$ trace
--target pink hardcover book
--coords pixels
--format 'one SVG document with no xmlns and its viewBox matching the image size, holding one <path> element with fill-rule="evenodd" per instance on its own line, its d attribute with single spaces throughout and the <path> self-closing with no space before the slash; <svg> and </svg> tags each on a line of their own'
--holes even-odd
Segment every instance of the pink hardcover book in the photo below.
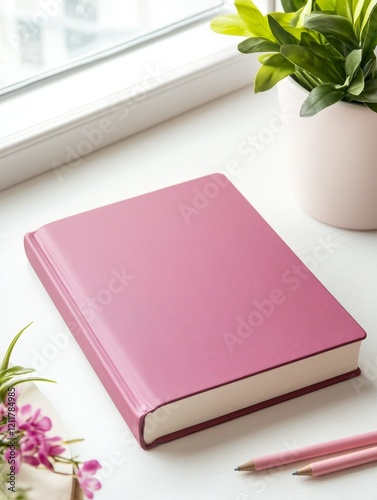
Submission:
<svg viewBox="0 0 377 500">
<path fill-rule="evenodd" d="M 357 375 L 359 348 L 365 332 L 231 183 L 224 175 L 213 174 L 52 222 L 25 236 L 25 247 L 28 258 L 65 321 L 141 446 L 147 448 Z"/>
</svg>

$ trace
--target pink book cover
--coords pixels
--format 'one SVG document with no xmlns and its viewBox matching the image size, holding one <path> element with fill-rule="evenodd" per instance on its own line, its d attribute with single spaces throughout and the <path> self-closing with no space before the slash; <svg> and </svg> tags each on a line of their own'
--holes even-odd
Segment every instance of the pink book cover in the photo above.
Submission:
<svg viewBox="0 0 377 500">
<path fill-rule="evenodd" d="M 365 332 L 310 271 L 224 175 L 212 174 L 49 223 L 25 236 L 25 247 L 28 258 L 50 296 L 131 430 L 144 449 L 356 375 L 361 371 L 357 368 L 311 385 L 228 412 L 164 435 L 151 442 L 146 442 L 143 433 L 147 414 L 167 405 L 276 368 L 363 340 Z"/>
</svg>

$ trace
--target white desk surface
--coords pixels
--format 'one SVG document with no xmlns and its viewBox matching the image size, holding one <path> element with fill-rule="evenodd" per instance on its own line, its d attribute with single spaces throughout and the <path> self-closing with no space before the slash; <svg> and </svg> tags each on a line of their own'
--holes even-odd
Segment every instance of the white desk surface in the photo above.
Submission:
<svg viewBox="0 0 377 500">
<path fill-rule="evenodd" d="M 30 321 L 34 322 L 14 352 L 13 362 L 38 368 L 39 375 L 57 380 L 58 384 L 39 384 L 58 412 L 69 438 L 84 437 L 85 442 L 75 445 L 74 452 L 84 459 L 97 458 L 103 465 L 100 477 L 104 488 L 95 495 L 96 500 L 150 499 L 165 500 L 219 499 L 223 500 L 280 499 L 377 499 L 377 463 L 315 479 L 292 476 L 296 466 L 290 465 L 258 474 L 234 472 L 234 467 L 256 456 L 377 429 L 377 232 L 358 232 L 334 228 L 312 219 L 298 207 L 292 195 L 282 149 L 282 135 L 290 120 L 280 117 L 275 92 L 255 96 L 251 88 L 245 88 L 84 158 L 58 172 L 53 171 L 0 193 L 1 317 L 1 350 L 5 348 L 15 333 Z M 361 347 L 360 364 L 363 376 L 240 418 L 147 451 L 140 449 L 94 372 L 74 340 L 28 262 L 23 249 L 23 234 L 56 219 L 217 171 L 228 172 L 229 178 L 369 334 Z"/>
</svg>

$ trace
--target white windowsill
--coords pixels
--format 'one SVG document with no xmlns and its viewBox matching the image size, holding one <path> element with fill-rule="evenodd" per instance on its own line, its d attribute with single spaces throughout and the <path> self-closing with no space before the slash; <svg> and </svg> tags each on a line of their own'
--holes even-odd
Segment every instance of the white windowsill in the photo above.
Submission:
<svg viewBox="0 0 377 500">
<path fill-rule="evenodd" d="M 59 169 L 87 154 L 225 94 L 252 83 L 257 67 L 257 57 L 241 55 L 237 50 L 237 37 L 227 37 L 211 32 L 208 19 L 153 41 L 140 45 L 128 51 L 30 86 L 26 89 L 2 97 L 0 101 L 0 111 L 2 118 L 0 125 L 0 190 L 54 168 Z"/>
</svg>

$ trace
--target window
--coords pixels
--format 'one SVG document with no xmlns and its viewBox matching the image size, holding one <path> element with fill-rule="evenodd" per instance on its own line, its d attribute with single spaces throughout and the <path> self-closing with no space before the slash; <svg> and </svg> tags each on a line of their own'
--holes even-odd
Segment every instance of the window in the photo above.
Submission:
<svg viewBox="0 0 377 500">
<path fill-rule="evenodd" d="M 223 5 L 223 0 L 188 0 L 184 1 L 170 0 L 81 0 L 25 0 L 21 2 L 13 0 L 2 0 L 0 8 L 2 59 L 3 74 L 0 83 L 0 94 L 14 90 L 30 83 L 55 74 L 99 59 L 206 17 L 215 15 Z"/>
<path fill-rule="evenodd" d="M 124 50 L 116 50 L 93 61 L 27 84 L 0 96 L 0 190 L 43 172 L 60 166 L 100 148 L 247 84 L 251 84 L 257 65 L 252 58 L 245 63 L 245 57 L 237 52 L 235 38 L 215 34 L 208 28 L 211 15 L 174 30 L 157 37 Z M 259 0 L 258 4 L 265 10 L 273 8 L 271 0 Z M 55 2 L 62 4 L 63 0 L 39 0 L 38 5 L 51 5 Z M 17 0 L 1 0 L 1 5 L 8 5 Z M 149 1 L 162 7 L 162 0 Z M 224 8 L 233 10 L 233 6 L 225 2 Z M 90 141 L 88 137 L 100 137 L 100 140 Z M 81 0 L 68 0 L 77 5 Z M 25 5 L 28 0 L 21 0 L 20 4 Z"/>
</svg>

